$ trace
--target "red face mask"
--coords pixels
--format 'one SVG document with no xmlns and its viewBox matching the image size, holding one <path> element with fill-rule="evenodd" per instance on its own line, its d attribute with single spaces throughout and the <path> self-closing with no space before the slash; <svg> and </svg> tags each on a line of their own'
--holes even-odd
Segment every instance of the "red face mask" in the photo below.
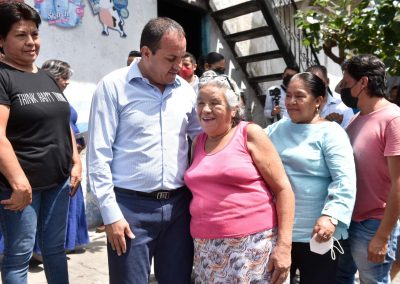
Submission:
<svg viewBox="0 0 400 284">
<path fill-rule="evenodd" d="M 178 74 L 183 78 L 185 79 L 189 79 L 193 74 L 193 70 L 187 67 L 183 66 L 182 67 L 179 72 Z"/>
</svg>

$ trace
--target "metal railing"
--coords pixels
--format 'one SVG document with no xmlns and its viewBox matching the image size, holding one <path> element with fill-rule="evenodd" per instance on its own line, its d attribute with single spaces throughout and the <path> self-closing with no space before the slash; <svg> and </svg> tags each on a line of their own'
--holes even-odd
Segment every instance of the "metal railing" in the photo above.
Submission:
<svg viewBox="0 0 400 284">
<path fill-rule="evenodd" d="M 297 63 L 301 70 L 305 70 L 309 66 L 317 64 L 320 65 L 316 52 L 312 46 L 303 46 L 303 40 L 306 36 L 305 31 L 298 29 L 296 25 L 295 19 L 295 15 L 298 9 L 296 4 L 294 0 L 270 0 L 275 15 L 280 25 Z"/>
</svg>

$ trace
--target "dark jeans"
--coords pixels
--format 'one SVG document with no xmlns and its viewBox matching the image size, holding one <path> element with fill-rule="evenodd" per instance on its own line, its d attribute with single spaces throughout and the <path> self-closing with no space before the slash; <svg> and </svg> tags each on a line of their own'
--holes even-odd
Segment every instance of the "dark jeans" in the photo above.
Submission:
<svg viewBox="0 0 400 284">
<path fill-rule="evenodd" d="M 66 223 L 69 201 L 69 180 L 51 189 L 40 191 L 34 191 L 32 195 L 32 203 L 23 210 L 17 212 L 4 209 L 3 205 L 0 206 L 0 219 L 1 229 L 4 239 L 4 257 L 1 271 L 3 283 L 12 284 L 20 284 L 27 283 L 27 275 L 29 262 L 34 247 L 36 231 L 42 251 L 44 268 L 46 277 L 48 283 L 69 283 L 67 261 L 64 248 L 66 228 Z M 11 195 L 11 191 L 7 192 L 0 193 L 0 200 L 8 199 Z"/>
<path fill-rule="evenodd" d="M 184 189 L 181 193 L 173 196 L 166 200 L 158 200 L 147 197 L 139 196 L 133 192 L 119 191 L 116 188 L 115 193 L 118 204 L 125 218 L 129 224 L 135 236 L 133 240 L 127 239 L 127 252 L 119 257 L 108 243 L 108 256 L 110 283 L 115 284 L 143 284 L 148 283 L 150 273 L 152 256 L 154 259 L 154 265 L 156 278 L 159 284 L 186 284 L 190 283 L 191 274 L 193 263 L 193 241 L 190 235 L 190 222 L 189 205 L 191 198 L 191 194 L 188 189 Z"/>
<path fill-rule="evenodd" d="M 330 283 L 335 284 L 335 278 L 338 261 L 340 254 L 336 252 L 336 259 L 332 260 L 330 251 L 323 255 L 317 254 L 310 251 L 310 247 L 309 243 L 294 242 L 292 245 L 292 266 L 293 270 L 298 269 L 300 274 L 300 283 L 303 284 L 322 284 L 320 283 L 328 284 Z"/>
</svg>

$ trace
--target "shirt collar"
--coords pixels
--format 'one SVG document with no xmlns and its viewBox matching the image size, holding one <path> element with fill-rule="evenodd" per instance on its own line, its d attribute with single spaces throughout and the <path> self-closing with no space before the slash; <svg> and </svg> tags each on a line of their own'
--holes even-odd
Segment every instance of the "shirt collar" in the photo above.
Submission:
<svg viewBox="0 0 400 284">
<path fill-rule="evenodd" d="M 327 103 L 325 104 L 329 105 L 331 104 L 335 104 L 337 103 L 337 99 L 331 95 L 327 92 L 326 94 L 327 98 Z"/>
<path fill-rule="evenodd" d="M 149 84 L 151 84 L 147 78 L 143 77 L 143 76 L 138 66 L 138 64 L 140 60 L 136 60 L 138 61 L 132 63 L 129 67 L 128 76 L 128 81 L 130 81 L 137 78 L 142 80 Z M 174 82 L 166 85 L 168 86 L 177 87 L 181 85 L 182 84 L 180 80 L 184 80 L 177 75 L 175 78 Z"/>
</svg>

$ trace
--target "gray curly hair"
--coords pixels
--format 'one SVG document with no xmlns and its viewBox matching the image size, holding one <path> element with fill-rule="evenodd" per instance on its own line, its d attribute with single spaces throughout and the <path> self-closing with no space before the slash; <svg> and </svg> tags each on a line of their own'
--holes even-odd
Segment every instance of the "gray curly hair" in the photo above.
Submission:
<svg viewBox="0 0 400 284">
<path fill-rule="evenodd" d="M 53 60 L 48 60 L 44 62 L 41 68 L 41 69 L 46 70 L 51 73 L 51 74 L 55 79 L 64 78 L 68 78 L 68 79 L 72 76 L 73 72 L 73 71 L 70 67 L 70 65 L 66 62 L 59 60 L 51 59 Z"/>
<path fill-rule="evenodd" d="M 232 126 L 236 126 L 242 119 L 244 114 L 244 108 L 240 100 L 240 95 L 236 93 L 233 89 L 232 84 L 228 76 L 224 75 L 210 74 L 212 73 L 206 74 L 211 71 L 206 71 L 200 79 L 199 84 L 199 91 L 206 86 L 213 86 L 218 88 L 224 91 L 223 93 L 230 110 L 236 110 L 236 113 L 232 120 Z"/>
</svg>

